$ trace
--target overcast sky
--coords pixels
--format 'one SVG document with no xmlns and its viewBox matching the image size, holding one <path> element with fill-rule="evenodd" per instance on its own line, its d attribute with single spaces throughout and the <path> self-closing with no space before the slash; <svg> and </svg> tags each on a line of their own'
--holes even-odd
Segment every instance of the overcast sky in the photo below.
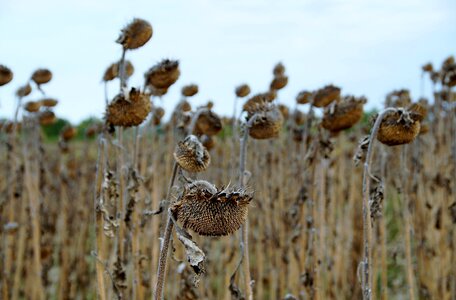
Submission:
<svg viewBox="0 0 456 300">
<path fill-rule="evenodd" d="M 420 97 L 420 66 L 429 61 L 437 65 L 450 54 L 456 55 L 456 0 L 384 0 L 300 1 L 286 0 L 262 1 L 240 0 L 158 1 L 154 0 L 134 1 L 102 0 L 0 0 L 0 62 L 13 70 L 14 78 L 11 83 L 0 88 L 0 117 L 12 116 L 15 90 L 27 81 L 34 70 L 43 67 L 49 68 L 54 74 L 53 80 L 43 87 L 47 94 L 60 100 L 56 111 L 59 116 L 77 122 L 89 116 L 101 117 L 103 113 L 104 93 L 101 78 L 107 66 L 120 58 L 121 48 L 115 41 L 122 27 L 135 17 L 146 19 L 153 25 L 153 38 L 144 47 L 127 53 L 127 58 L 135 65 L 135 73 L 130 82 L 134 87 L 142 85 L 144 72 L 164 57 L 180 60 L 181 77 L 160 103 L 169 111 L 180 98 L 180 89 L 184 84 L 197 83 L 201 92 L 190 101 L 197 106 L 213 99 L 217 113 L 231 115 L 235 86 L 247 82 L 255 93 L 267 90 L 272 77 L 272 67 L 280 60 L 286 67 L 289 83 L 279 94 L 279 101 L 293 106 L 296 94 L 303 89 L 315 89 L 331 83 L 341 86 L 344 94 L 365 95 L 369 100 L 369 107 L 380 106 L 386 93 L 394 89 L 409 88 L 414 98 Z M 111 84 L 110 95 L 114 95 L 119 86 L 117 82 Z M 35 100 L 41 96 L 35 91 L 28 99 Z"/>
</svg>

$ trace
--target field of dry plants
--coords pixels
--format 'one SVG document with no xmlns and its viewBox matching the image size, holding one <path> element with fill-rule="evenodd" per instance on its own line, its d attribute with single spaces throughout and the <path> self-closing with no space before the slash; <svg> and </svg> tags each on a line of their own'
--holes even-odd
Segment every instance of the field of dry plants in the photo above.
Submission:
<svg viewBox="0 0 456 300">
<path fill-rule="evenodd" d="M 17 112 L 0 124 L 0 242 L 0 299 L 7 299 L 423 299 L 456 299 L 456 94 L 451 90 L 456 84 L 456 63 L 450 56 L 438 68 L 428 63 L 422 67 L 422 82 L 433 89 L 434 99 L 412 99 L 408 90 L 397 90 L 386 95 L 385 108 L 376 113 L 365 113 L 362 108 L 368 99 L 344 94 L 339 87 L 332 85 L 299 93 L 292 108 L 282 104 L 280 94 L 289 79 L 284 65 L 274 65 L 270 86 L 256 94 L 245 83 L 233 88 L 233 111 L 223 118 L 212 111 L 213 103 L 198 107 L 192 105 L 192 97 L 199 92 L 196 84 L 182 85 L 182 97 L 167 121 L 157 98 L 165 97 L 169 87 L 177 88 L 181 71 L 178 61 L 164 59 L 144 72 L 144 83 L 127 81 L 138 70 L 127 60 L 153 36 L 152 26 L 146 20 L 134 19 L 121 32 L 116 47 L 122 47 L 122 57 L 106 69 L 103 78 L 105 85 L 119 85 L 118 95 L 106 95 L 106 113 L 77 139 L 75 127 L 67 126 L 61 130 L 59 142 L 47 140 L 42 130 L 57 120 L 53 110 L 58 101 L 45 95 L 46 85 L 52 84 L 52 72 L 46 69 L 35 70 L 28 83 L 18 88 L 15 99 L 1 99 L 17 102 Z M 12 84 L 13 71 L 0 64 L 0 85 Z"/>
</svg>

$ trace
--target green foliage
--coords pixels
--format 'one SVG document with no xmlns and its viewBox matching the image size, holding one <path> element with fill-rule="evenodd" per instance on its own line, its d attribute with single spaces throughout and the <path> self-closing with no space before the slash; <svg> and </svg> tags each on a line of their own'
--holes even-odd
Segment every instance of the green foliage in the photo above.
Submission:
<svg viewBox="0 0 456 300">
<path fill-rule="evenodd" d="M 57 140 L 59 136 L 59 134 L 63 127 L 71 123 L 68 120 L 64 119 L 58 118 L 56 122 L 53 124 L 47 125 L 43 125 L 42 128 L 44 134 L 47 139 L 52 140 Z"/>
</svg>

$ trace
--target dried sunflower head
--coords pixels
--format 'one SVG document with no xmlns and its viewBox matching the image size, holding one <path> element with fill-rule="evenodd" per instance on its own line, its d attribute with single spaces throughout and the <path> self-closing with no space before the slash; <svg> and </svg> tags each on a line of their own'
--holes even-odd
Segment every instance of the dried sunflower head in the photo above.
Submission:
<svg viewBox="0 0 456 300">
<path fill-rule="evenodd" d="M 3 65 L 0 65 L 0 86 L 6 85 L 8 83 L 13 79 L 13 72 L 7 67 Z"/>
<path fill-rule="evenodd" d="M 285 66 L 280 62 L 276 64 L 273 69 L 273 75 L 276 77 L 281 76 L 285 74 Z"/>
<path fill-rule="evenodd" d="M 31 93 L 32 89 L 29 83 L 27 83 L 27 84 L 21 87 L 16 91 L 16 95 L 21 98 L 24 97 L 28 96 Z"/>
<path fill-rule="evenodd" d="M 366 99 L 362 97 L 358 99 L 354 97 L 350 96 L 348 97 L 344 97 L 340 102 L 334 103 L 327 107 L 325 109 L 324 115 L 322 121 L 322 127 L 332 132 L 337 132 L 351 127 L 358 122 L 361 118 L 363 114 L 363 106 L 366 102 Z"/>
<path fill-rule="evenodd" d="M 215 143 L 215 138 L 211 136 L 207 135 L 202 135 L 200 138 L 200 140 L 203 146 L 209 151 L 215 147 L 216 141 Z"/>
<path fill-rule="evenodd" d="M 147 117 L 151 110 L 151 105 L 149 97 L 145 94 L 134 88 L 132 88 L 127 96 L 122 93 L 118 94 L 107 107 L 106 118 L 106 122 L 111 125 L 116 126 L 128 127 L 140 125 Z"/>
<path fill-rule="evenodd" d="M 248 206 L 252 198 L 252 194 L 242 189 L 230 188 L 232 189 L 218 189 L 213 185 L 207 181 L 199 180 L 185 186 L 181 199 L 172 206 L 171 210 L 176 220 L 180 222 L 184 228 L 193 230 L 201 235 L 208 236 L 225 236 L 233 233 L 239 229 L 246 221 L 248 213 Z"/>
<path fill-rule="evenodd" d="M 183 96 L 187 97 L 191 97 L 197 94 L 198 92 L 198 85 L 194 84 L 190 84 L 183 87 L 181 92 Z"/>
<path fill-rule="evenodd" d="M 156 65 L 151 68 L 145 73 L 145 77 L 146 85 L 154 87 L 156 89 L 167 89 L 176 82 L 180 75 L 179 65 L 179 61 L 166 59 Z"/>
<path fill-rule="evenodd" d="M 24 109 L 29 112 L 38 112 L 42 105 L 40 101 L 28 101 L 28 102 L 24 104 Z"/>
<path fill-rule="evenodd" d="M 210 109 L 209 109 L 202 111 L 198 117 L 194 131 L 197 135 L 205 134 L 210 136 L 218 134 L 222 129 L 222 123 L 220 117 Z"/>
<path fill-rule="evenodd" d="M 340 88 L 333 85 L 328 85 L 316 91 L 313 96 L 313 105 L 316 107 L 324 107 L 328 105 L 338 98 L 340 97 L 341 90 Z"/>
<path fill-rule="evenodd" d="M 257 108 L 248 112 L 247 118 L 247 122 L 249 122 L 251 118 L 255 118 L 249 129 L 249 134 L 252 138 L 257 139 L 266 139 L 273 138 L 277 137 L 282 127 L 283 122 L 283 118 L 282 114 L 276 105 L 274 105 L 271 103 L 264 103 L 257 106 Z"/>
<path fill-rule="evenodd" d="M 419 109 L 411 107 L 410 110 L 401 108 L 394 112 L 387 114 L 383 119 L 377 134 L 377 139 L 382 143 L 391 146 L 406 144 L 413 141 L 419 133 L 421 128 L 420 121 L 425 117 L 419 113 Z"/>
<path fill-rule="evenodd" d="M 58 100 L 50 98 L 43 98 L 45 99 L 41 99 L 40 102 L 43 107 L 54 107 L 58 104 Z"/>
<path fill-rule="evenodd" d="M 75 137 L 77 133 L 77 129 L 76 128 L 71 126 L 72 125 L 65 125 L 67 126 L 63 127 L 60 133 L 60 135 L 63 141 L 67 142 Z"/>
<path fill-rule="evenodd" d="M 429 62 L 422 66 L 422 71 L 425 72 L 432 72 L 434 70 L 433 67 L 432 63 Z"/>
<path fill-rule="evenodd" d="M 55 115 L 52 111 L 48 110 L 47 110 L 40 112 L 39 117 L 40 126 L 41 125 L 48 125 L 53 124 L 55 123 L 57 119 Z"/>
<path fill-rule="evenodd" d="M 288 119 L 289 115 L 289 109 L 286 105 L 282 104 L 279 104 L 277 105 L 283 117 L 283 119 Z"/>
<path fill-rule="evenodd" d="M 127 26 L 122 29 L 119 38 L 115 41 L 122 45 L 124 49 L 135 49 L 139 48 L 148 42 L 152 36 L 153 30 L 151 25 L 148 21 L 138 18 L 134 18 Z"/>
<path fill-rule="evenodd" d="M 270 89 L 273 90 L 279 90 L 283 88 L 287 85 L 288 81 L 288 77 L 284 75 L 278 75 L 280 76 L 276 76 L 272 81 L 270 85 Z"/>
<path fill-rule="evenodd" d="M 158 108 L 154 108 L 153 113 L 153 124 L 155 125 L 159 125 L 165 113 L 164 109 L 160 107 L 156 107 Z"/>
<path fill-rule="evenodd" d="M 406 107 L 411 104 L 411 102 L 410 91 L 406 89 L 400 89 L 402 90 L 397 90 L 393 91 L 387 95 L 385 105 L 388 107 Z"/>
<path fill-rule="evenodd" d="M 52 74 L 50 70 L 46 69 L 37 69 L 32 75 L 32 80 L 38 85 L 44 84 L 49 82 L 52 78 Z"/>
<path fill-rule="evenodd" d="M 257 94 L 251 97 L 244 103 L 243 107 L 243 111 L 247 111 L 247 112 L 256 110 L 259 106 L 263 105 L 264 103 L 271 102 L 275 99 L 276 95 L 277 94 L 273 91 L 269 91 L 271 92 L 261 93 Z"/>
<path fill-rule="evenodd" d="M 248 96 L 250 93 L 250 88 L 247 84 L 243 84 L 239 86 L 235 89 L 235 92 L 236 96 L 241 98 L 244 97 Z"/>
<path fill-rule="evenodd" d="M 312 95 L 312 93 L 308 91 L 302 91 L 297 95 L 296 100 L 296 102 L 299 104 L 305 104 L 310 103 Z"/>
<path fill-rule="evenodd" d="M 103 81 L 110 81 L 118 77 L 119 77 L 120 71 L 119 73 L 120 62 L 118 62 L 110 65 L 106 70 L 103 76 Z M 134 67 L 130 61 L 129 60 L 125 60 L 124 64 L 125 72 L 125 78 L 127 78 L 127 79 L 133 75 L 134 71 Z"/>
<path fill-rule="evenodd" d="M 190 172 L 202 172 L 207 168 L 210 163 L 210 157 L 209 153 L 195 135 L 188 135 L 183 141 L 179 142 L 175 149 L 174 153 L 174 157 L 179 166 L 183 169 Z"/>
</svg>

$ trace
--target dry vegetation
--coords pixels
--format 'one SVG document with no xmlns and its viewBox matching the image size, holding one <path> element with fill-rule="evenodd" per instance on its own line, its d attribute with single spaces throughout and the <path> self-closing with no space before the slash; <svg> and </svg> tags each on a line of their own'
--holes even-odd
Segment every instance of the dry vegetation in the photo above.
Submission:
<svg viewBox="0 0 456 300">
<path fill-rule="evenodd" d="M 362 97 L 343 96 L 339 87 L 329 85 L 315 91 L 302 91 L 297 95 L 295 108 L 290 108 L 280 103 L 280 92 L 288 83 L 285 66 L 276 64 L 268 91 L 252 95 L 247 84 L 236 86 L 233 118 L 222 118 L 212 111 L 213 102 L 193 109 L 190 98 L 198 94 L 197 84 L 184 85 L 181 98 L 167 123 L 162 120 L 164 113 L 158 101 L 180 77 L 179 62 L 165 59 L 145 72 L 142 89 L 130 87 L 127 80 L 136 70 L 126 58 L 152 38 L 153 28 L 147 21 L 135 19 L 122 30 L 118 41 L 123 50 L 121 60 L 109 66 L 103 77 L 106 85 L 119 80 L 119 93 L 111 98 L 106 96 L 106 111 L 103 124 L 94 124 L 86 131 L 84 140 L 75 140 L 76 130 L 70 126 L 63 128 L 58 143 L 46 141 L 40 128 L 56 120 L 52 109 L 59 102 L 47 96 L 43 88 L 53 79 L 48 69 L 35 70 L 29 82 L 17 90 L 17 110 L 12 119 L 1 123 L 0 229 L 2 234 L 0 249 L 0 299 L 241 299 L 456 299 L 456 94 L 450 90 L 456 83 L 456 64 L 450 56 L 437 71 L 431 64 L 423 65 L 423 80 L 432 84 L 435 99 L 413 102 L 407 90 L 394 91 L 387 96 L 384 109 L 368 121 L 362 107 L 368 100 Z M 0 85 L 9 84 L 14 74 L 6 66 L 0 66 Z M 29 102 L 31 92 L 42 93 L 42 99 Z M 236 109 L 242 100 L 242 112 Z"/>
</svg>

